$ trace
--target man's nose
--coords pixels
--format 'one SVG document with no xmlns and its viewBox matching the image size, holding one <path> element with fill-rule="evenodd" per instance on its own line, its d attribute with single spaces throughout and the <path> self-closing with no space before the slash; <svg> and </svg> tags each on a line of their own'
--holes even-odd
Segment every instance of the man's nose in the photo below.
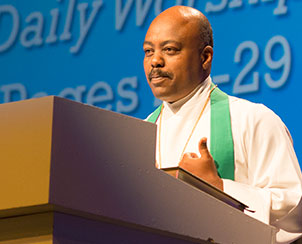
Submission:
<svg viewBox="0 0 302 244">
<path fill-rule="evenodd" d="M 153 57 L 152 55 L 151 66 L 154 68 L 163 67 L 164 65 L 164 60 L 161 54 L 158 53 L 154 53 Z"/>
</svg>

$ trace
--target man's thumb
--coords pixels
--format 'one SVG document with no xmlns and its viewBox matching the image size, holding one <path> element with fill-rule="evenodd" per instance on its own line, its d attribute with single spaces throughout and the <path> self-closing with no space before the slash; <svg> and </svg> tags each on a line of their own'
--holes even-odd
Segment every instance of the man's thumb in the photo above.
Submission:
<svg viewBox="0 0 302 244">
<path fill-rule="evenodd" d="M 199 151 L 202 157 L 202 155 L 210 154 L 209 153 L 207 146 L 207 139 L 208 138 L 204 137 L 200 140 L 199 145 Z"/>
</svg>

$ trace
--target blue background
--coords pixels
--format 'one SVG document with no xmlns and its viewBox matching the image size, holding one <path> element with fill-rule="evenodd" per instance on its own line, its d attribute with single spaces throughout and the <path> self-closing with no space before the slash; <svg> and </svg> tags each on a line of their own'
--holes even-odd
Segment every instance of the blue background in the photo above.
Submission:
<svg viewBox="0 0 302 244">
<path fill-rule="evenodd" d="M 0 0 L 0 48 L 7 41 L 16 22 L 12 21 L 12 15 L 4 10 L 7 6 L 15 9 L 19 19 L 19 25 L 16 37 L 8 49 L 0 52 L 0 102 L 16 101 L 21 99 L 44 95 L 61 95 L 82 102 L 91 104 L 144 119 L 158 104 L 152 94 L 146 81 L 143 69 L 143 55 L 142 44 L 149 24 L 158 12 L 157 6 L 162 3 L 162 10 L 177 4 L 190 5 L 202 11 L 210 20 L 214 33 L 214 58 L 212 70 L 213 79 L 225 74 L 230 78 L 228 82 L 219 84 L 220 88 L 230 94 L 265 104 L 279 115 L 291 132 L 298 158 L 302 159 L 302 130 L 300 124 L 300 102 L 302 51 L 302 37 L 301 16 L 302 2 L 298 0 L 285 1 L 281 0 L 197 0 L 193 1 L 161 0 L 105 0 L 101 1 L 79 0 L 30 0 L 26 1 L 14 0 Z M 284 71 L 284 66 L 273 70 L 265 61 L 265 52 L 268 48 L 268 43 L 274 36 L 281 36 L 288 44 L 291 53 L 286 52 L 283 45 L 276 42 L 268 53 L 272 60 L 277 61 L 286 55 L 286 62 L 290 62 L 289 73 L 282 86 L 271 89 L 264 77 L 268 72 L 274 80 L 279 80 Z M 41 37 L 43 43 L 26 48 L 21 42 L 22 34 L 27 28 L 39 25 L 37 18 L 30 21 L 25 20 L 35 12 L 40 13 L 43 19 Z M 87 35 L 78 52 L 73 53 L 69 50 L 77 43 L 80 33 L 80 13 L 78 6 L 87 3 L 85 22 L 92 16 L 94 2 L 100 2 L 101 6 L 94 17 Z M 260 75 L 258 88 L 242 92 L 234 90 L 236 78 L 253 57 L 256 61 L 241 83 L 242 87 L 253 83 L 253 73 L 256 72 Z M 60 40 L 66 21 L 69 3 L 75 3 L 70 29 L 71 36 L 69 40 Z M 56 31 L 57 41 L 50 43 L 46 42 L 52 22 L 51 9 L 56 9 L 59 15 Z M 5 90 L 13 84 L 21 85 L 26 94 L 21 95 L 19 90 L 10 93 L 9 100 L 5 97 Z M 258 56 L 249 48 L 245 48 L 240 53 L 238 47 L 247 42 L 259 51 Z M 117 12 L 117 4 L 121 4 L 125 18 L 121 26 L 117 26 L 122 14 Z M 206 6 L 210 4 L 223 6 L 218 11 L 210 11 Z M 37 37 L 37 32 L 32 32 L 26 35 L 27 42 Z M 240 62 L 235 62 L 236 50 L 239 54 Z M 120 92 L 118 87 L 122 85 L 123 78 L 126 83 Z M 95 98 L 94 102 L 88 99 L 89 93 Z M 284 9 L 283 13 L 273 13 L 278 9 Z M 233 3 L 241 5 L 232 8 Z M 77 89 L 78 96 L 73 95 Z M 283 8 L 277 7 L 283 3 Z"/>
</svg>

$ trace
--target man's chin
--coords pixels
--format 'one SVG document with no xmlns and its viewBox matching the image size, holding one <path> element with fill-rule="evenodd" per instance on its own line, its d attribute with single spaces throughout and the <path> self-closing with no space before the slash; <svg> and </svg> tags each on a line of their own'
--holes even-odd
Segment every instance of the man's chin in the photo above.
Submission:
<svg viewBox="0 0 302 244">
<path fill-rule="evenodd" d="M 165 102 L 172 103 L 173 103 L 175 98 L 172 96 L 168 94 L 158 93 L 154 93 L 153 91 L 154 96 L 158 99 Z"/>
<path fill-rule="evenodd" d="M 176 92 L 166 91 L 159 91 L 159 89 L 152 89 L 153 95 L 158 99 L 162 101 L 168 102 L 169 103 L 173 103 L 183 98 L 184 97 L 185 97 L 185 95 L 183 96 L 178 96 L 174 93 Z"/>
<path fill-rule="evenodd" d="M 158 87 L 154 86 L 151 84 L 150 86 L 153 94 L 156 98 L 162 101 L 168 102 L 170 103 L 176 101 L 177 99 L 175 95 L 175 91 L 169 87 Z"/>
</svg>

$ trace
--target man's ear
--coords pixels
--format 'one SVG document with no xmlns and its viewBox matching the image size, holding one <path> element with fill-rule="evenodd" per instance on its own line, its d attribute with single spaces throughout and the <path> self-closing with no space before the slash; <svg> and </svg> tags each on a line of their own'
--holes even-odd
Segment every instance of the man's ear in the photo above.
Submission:
<svg viewBox="0 0 302 244">
<path fill-rule="evenodd" d="M 211 65 L 213 56 L 213 48 L 210 46 L 206 46 L 202 51 L 201 53 L 202 65 L 203 70 L 208 71 L 212 70 L 211 69 Z"/>
</svg>

